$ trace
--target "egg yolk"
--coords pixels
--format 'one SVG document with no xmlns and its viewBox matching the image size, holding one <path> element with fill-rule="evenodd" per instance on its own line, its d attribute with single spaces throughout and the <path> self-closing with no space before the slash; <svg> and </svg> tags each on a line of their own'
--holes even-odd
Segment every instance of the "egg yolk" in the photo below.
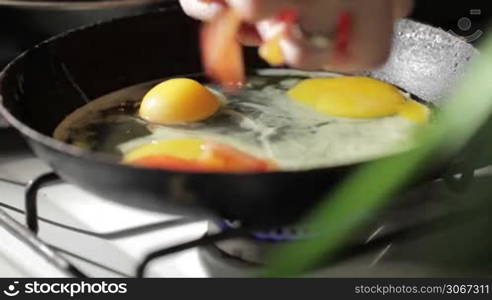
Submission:
<svg viewBox="0 0 492 300">
<path fill-rule="evenodd" d="M 200 121 L 208 118 L 214 114 L 220 108 L 220 103 L 217 96 L 197 81 L 185 78 L 178 78 L 165 81 L 152 88 L 143 98 L 139 111 L 139 115 L 144 119 L 151 122 L 165 124 L 170 124 L 194 122 Z"/>
<path fill-rule="evenodd" d="M 280 44 L 280 36 L 276 37 L 271 40 L 264 43 L 259 49 L 259 53 L 260 57 L 264 59 L 265 61 L 271 65 L 276 66 L 283 65 L 284 63 L 284 57 Z"/>
<path fill-rule="evenodd" d="M 376 118 L 390 116 L 399 114 L 403 117 L 411 121 L 418 122 L 425 122 L 430 112 L 426 106 L 412 100 L 407 99 L 396 86 L 368 77 L 338 77 L 334 78 L 318 78 L 303 80 L 288 92 L 289 97 L 313 108 L 319 112 L 329 115 L 352 118 Z"/>
<path fill-rule="evenodd" d="M 130 164 L 146 167 L 188 171 L 237 172 L 262 172 L 275 169 L 275 165 L 268 161 L 257 158 L 227 145 L 196 138 L 183 138 L 181 139 L 173 139 L 155 142 L 141 146 L 125 155 L 123 161 Z"/>
<path fill-rule="evenodd" d="M 187 160 L 198 159 L 202 153 L 202 146 L 204 142 L 202 139 L 194 138 L 183 138 L 181 139 L 172 139 L 146 144 L 137 148 L 125 155 L 124 161 L 129 162 L 138 160 L 145 157 L 160 155 L 167 155 L 182 159 L 189 159 Z"/>
<path fill-rule="evenodd" d="M 399 109 L 399 115 L 404 118 L 411 121 L 418 123 L 426 123 L 430 120 L 431 113 L 430 109 L 425 105 L 413 100 L 407 100 Z"/>
</svg>

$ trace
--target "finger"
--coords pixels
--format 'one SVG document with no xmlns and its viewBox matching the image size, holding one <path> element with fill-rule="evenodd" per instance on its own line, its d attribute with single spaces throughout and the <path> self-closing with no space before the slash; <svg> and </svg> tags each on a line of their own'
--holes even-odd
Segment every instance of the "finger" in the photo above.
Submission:
<svg viewBox="0 0 492 300">
<path fill-rule="evenodd" d="M 347 57 L 343 65 L 336 66 L 342 71 L 347 71 L 351 72 L 364 71 L 376 68 L 384 64 L 389 55 L 392 41 L 394 21 L 393 20 L 392 0 L 354 0 L 350 3 L 353 5 L 350 10 L 352 15 L 353 22 L 351 36 L 347 51 Z M 333 64 L 337 62 L 329 62 Z"/>
<path fill-rule="evenodd" d="M 299 27 L 293 27 L 286 31 L 280 43 L 281 48 L 284 55 L 284 59 L 287 64 L 292 67 L 308 70 L 321 70 L 325 64 L 329 61 L 332 48 L 332 44 L 329 39 L 322 37 L 317 38 L 315 37 L 307 37 L 304 32 L 301 31 Z"/>
<path fill-rule="evenodd" d="M 241 17 L 250 22 L 254 22 L 262 20 L 274 16 L 279 12 L 288 7 L 293 7 L 297 5 L 297 0 L 227 0 L 227 3 L 237 11 L 241 16 Z"/>
<path fill-rule="evenodd" d="M 304 5 L 299 5 L 299 24 L 304 32 L 312 34 L 323 34 L 329 36 L 335 32 L 338 19 L 341 12 L 346 9 L 347 1 L 335 0 L 305 0 Z"/>
<path fill-rule="evenodd" d="M 240 27 L 238 34 L 238 38 L 241 43 L 246 46 L 257 46 L 261 45 L 262 41 L 263 41 L 255 25 L 244 23 L 243 23 Z"/>
<path fill-rule="evenodd" d="M 222 1 L 198 0 L 180 0 L 181 6 L 186 14 L 191 17 L 197 19 L 204 21 L 210 20 L 217 16 L 224 8 L 224 4 L 222 4 Z"/>
<path fill-rule="evenodd" d="M 283 40 L 281 41 L 281 45 L 287 64 L 293 67 L 312 70 L 321 70 L 325 64 L 329 61 L 333 43 L 329 40 L 336 33 L 339 15 L 346 9 L 346 1 L 332 0 L 309 0 L 310 7 L 307 5 L 300 7 L 299 16 L 299 22 L 298 26 L 290 28 L 286 33 Z"/>
<path fill-rule="evenodd" d="M 392 1 L 393 7 L 393 15 L 395 20 L 406 17 L 412 12 L 414 5 L 414 4 L 413 0 L 394 0 Z"/>
</svg>

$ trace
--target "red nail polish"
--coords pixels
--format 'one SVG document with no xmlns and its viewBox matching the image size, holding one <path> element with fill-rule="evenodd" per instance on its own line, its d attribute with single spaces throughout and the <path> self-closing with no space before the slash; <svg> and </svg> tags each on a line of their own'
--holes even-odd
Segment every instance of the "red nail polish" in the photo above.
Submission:
<svg viewBox="0 0 492 300">
<path fill-rule="evenodd" d="M 340 16 L 338 21 L 337 30 L 334 43 L 334 55 L 333 62 L 336 64 L 344 64 L 348 59 L 349 54 L 348 51 L 352 33 L 353 19 L 350 13 L 344 11 Z"/>
<path fill-rule="evenodd" d="M 297 23 L 299 16 L 299 15 L 296 9 L 290 8 L 286 8 L 282 10 L 276 15 L 275 19 L 280 22 L 284 22 L 288 24 L 292 24 Z"/>
</svg>

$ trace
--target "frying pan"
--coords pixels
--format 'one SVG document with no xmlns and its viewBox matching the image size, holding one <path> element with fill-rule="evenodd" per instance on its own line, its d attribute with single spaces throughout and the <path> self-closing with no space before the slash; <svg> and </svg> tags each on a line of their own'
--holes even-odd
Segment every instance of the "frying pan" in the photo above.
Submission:
<svg viewBox="0 0 492 300">
<path fill-rule="evenodd" d="M 51 138 L 54 129 L 66 116 L 89 101 L 113 91 L 140 83 L 183 74 L 201 72 L 200 56 L 197 38 L 199 23 L 185 16 L 178 7 L 171 7 L 159 12 L 118 19 L 69 32 L 42 43 L 13 61 L 4 71 L 1 77 L 0 111 L 11 124 L 22 133 L 36 154 L 49 163 L 62 178 L 88 191 L 117 202 L 149 210 L 162 210 L 172 213 L 238 220 L 250 226 L 274 226 L 292 223 L 314 206 L 322 197 L 361 164 L 292 172 L 283 171 L 261 174 L 200 174 L 138 168 L 119 164 L 93 153 L 62 143 Z M 385 67 L 368 74 L 394 84 L 425 100 L 439 105 L 441 99 L 447 95 L 465 70 L 467 62 L 478 53 L 472 46 L 441 30 L 404 19 L 397 25 L 392 55 Z M 254 50 L 246 53 L 246 65 L 251 68 L 265 67 Z"/>
</svg>

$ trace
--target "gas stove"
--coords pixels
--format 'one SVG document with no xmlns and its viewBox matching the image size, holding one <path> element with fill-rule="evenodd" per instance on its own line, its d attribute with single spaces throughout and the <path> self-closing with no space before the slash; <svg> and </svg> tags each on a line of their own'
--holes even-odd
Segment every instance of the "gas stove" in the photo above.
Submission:
<svg viewBox="0 0 492 300">
<path fill-rule="evenodd" d="M 285 228 L 266 231 L 242 232 L 239 222 L 197 220 L 157 211 L 145 211 L 121 205 L 93 195 L 58 179 L 44 163 L 35 157 L 13 129 L 0 129 L 0 266 L 0 276 L 43 276 L 133 277 L 139 274 L 146 277 L 245 277 L 254 276 L 266 259 L 266 253 L 279 245 L 301 238 L 309 238 L 309 234 L 297 228 Z M 315 270 L 309 276 L 343 277 L 350 276 L 421 276 L 432 274 L 432 270 L 416 265 L 412 255 L 417 244 L 401 240 L 397 234 L 388 234 L 411 223 L 417 215 L 428 215 L 439 211 L 444 199 L 452 197 L 452 193 L 443 188 L 443 183 L 436 182 L 409 193 L 411 200 L 391 212 L 391 216 L 365 231 L 355 239 L 360 242 L 353 253 L 335 265 Z M 55 259 L 41 259 L 42 263 L 28 263 L 47 250 Z M 4 225 L 6 218 L 18 231 L 13 233 Z M 24 236 L 28 236 L 31 242 L 23 244 Z M 38 233 L 36 239 L 28 228 Z M 67 264 L 57 264 L 56 259 L 62 260 Z M 26 201 L 26 194 L 35 200 Z M 43 174 L 48 174 L 33 182 Z"/>
<path fill-rule="evenodd" d="M 57 277 L 76 276 L 99 277 L 134 277 L 140 275 L 147 277 L 246 277 L 255 276 L 268 259 L 268 254 L 278 246 L 303 238 L 311 238 L 312 234 L 297 228 L 283 228 L 250 232 L 242 230 L 239 222 L 223 220 L 204 220 L 169 214 L 162 211 L 146 211 L 126 206 L 93 195 L 71 184 L 59 180 L 49 167 L 33 155 L 18 133 L 7 127 L 0 116 L 0 277 Z M 312 271 L 308 276 L 338 277 L 408 277 L 442 275 L 440 271 L 426 265 L 417 250 L 426 243 L 425 237 L 411 240 L 408 229 L 424 217 L 433 217 L 459 197 L 444 181 L 436 181 L 416 188 L 400 199 L 398 207 L 390 210 L 381 220 L 354 237 L 355 245 L 335 264 L 330 264 Z M 21 47 L 10 39 L 4 38 L 0 31 L 0 66 L 20 51 Z M 475 173 L 490 181 L 492 173 L 488 168 Z"/>
</svg>

